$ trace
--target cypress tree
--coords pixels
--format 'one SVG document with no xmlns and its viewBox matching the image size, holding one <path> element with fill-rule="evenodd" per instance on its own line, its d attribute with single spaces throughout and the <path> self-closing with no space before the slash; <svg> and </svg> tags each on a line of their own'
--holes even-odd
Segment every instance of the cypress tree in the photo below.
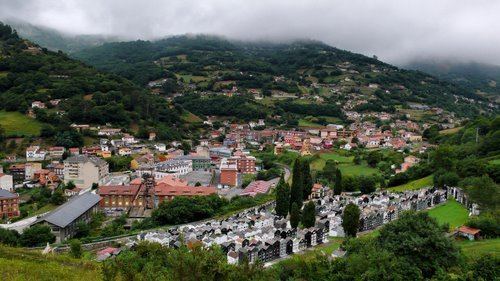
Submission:
<svg viewBox="0 0 500 281">
<path fill-rule="evenodd" d="M 302 206 L 303 198 L 303 182 L 302 165 L 301 161 L 302 162 L 300 158 L 297 158 L 294 163 L 293 170 L 292 181 L 290 193 L 290 207 L 291 209 L 293 203 L 296 203 L 299 208 Z"/>
<path fill-rule="evenodd" d="M 339 168 L 336 168 L 335 175 L 334 192 L 335 195 L 339 195 L 342 191 L 342 176 L 341 172 Z"/>
<path fill-rule="evenodd" d="M 292 205 L 290 215 L 290 223 L 292 228 L 297 228 L 300 218 L 300 211 L 298 206 L 296 202 L 293 202 Z"/>
<path fill-rule="evenodd" d="M 315 225 L 316 217 L 316 212 L 315 205 L 313 201 L 309 201 L 305 206 L 303 211 L 302 218 L 302 225 L 306 228 L 312 227 Z"/>
<path fill-rule="evenodd" d="M 347 237 L 356 237 L 357 231 L 358 231 L 360 216 L 360 211 L 357 205 L 353 204 L 354 203 L 349 203 L 344 209 L 344 211 L 342 215 L 342 226 Z"/>
<path fill-rule="evenodd" d="M 308 161 L 304 159 L 302 162 L 302 168 L 303 188 L 303 199 L 306 200 L 312 192 L 313 182 L 311 174 L 309 161 Z"/>
<path fill-rule="evenodd" d="M 283 175 L 282 175 L 278 184 L 276 188 L 276 205 L 275 210 L 277 215 L 284 217 L 286 217 L 288 214 L 290 203 L 290 190 L 289 185 L 285 182 L 284 177 Z"/>
</svg>

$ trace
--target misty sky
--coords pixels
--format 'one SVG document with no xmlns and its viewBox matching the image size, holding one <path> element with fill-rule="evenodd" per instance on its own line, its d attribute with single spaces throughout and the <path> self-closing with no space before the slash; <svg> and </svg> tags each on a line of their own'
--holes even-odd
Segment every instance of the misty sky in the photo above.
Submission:
<svg viewBox="0 0 500 281">
<path fill-rule="evenodd" d="M 186 33 L 205 33 L 223 35 L 231 38 L 244 39 L 286 40 L 303 38 L 316 39 L 337 47 L 369 55 L 376 55 L 382 60 L 400 65 L 415 58 L 447 58 L 500 64 L 500 0 L 388 0 L 384 1 L 372 0 L 243 0 L 239 1 L 219 0 L 25 0 L 0 0 L 0 19 L 13 18 L 75 34 L 95 34 L 118 35 L 130 39 L 150 39 Z"/>
</svg>

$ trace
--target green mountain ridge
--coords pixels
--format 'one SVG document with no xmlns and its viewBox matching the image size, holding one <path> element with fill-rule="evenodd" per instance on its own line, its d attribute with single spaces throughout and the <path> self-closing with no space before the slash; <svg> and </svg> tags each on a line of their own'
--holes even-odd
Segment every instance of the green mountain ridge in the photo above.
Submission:
<svg viewBox="0 0 500 281">
<path fill-rule="evenodd" d="M 428 73 L 446 81 L 448 81 L 477 92 L 488 95 L 494 100 L 499 101 L 500 89 L 500 66 L 496 65 L 476 62 L 461 62 L 449 60 L 434 60 L 426 59 L 422 60 L 414 61 L 404 66 L 406 68 L 419 70 Z"/>
<path fill-rule="evenodd" d="M 284 43 L 247 42 L 230 40 L 215 36 L 198 35 L 194 36 L 176 36 L 156 41 L 140 41 L 107 43 L 97 47 L 87 48 L 72 55 L 77 58 L 100 69 L 121 75 L 139 84 L 146 85 L 151 81 L 159 79 L 169 80 L 173 86 L 167 91 L 176 92 L 215 92 L 235 86 L 242 92 L 252 89 L 259 89 L 263 91 L 279 91 L 295 94 L 315 94 L 319 84 L 342 87 L 338 90 L 343 94 L 373 92 L 367 87 L 374 84 L 378 89 L 375 95 L 366 95 L 366 99 L 375 99 L 380 111 L 388 111 L 391 106 L 408 106 L 408 103 L 420 103 L 435 107 L 439 107 L 463 116 L 473 116 L 489 110 L 485 105 L 463 100 L 467 98 L 483 102 L 487 100 L 468 88 L 438 79 L 422 72 L 401 69 L 378 60 L 332 47 L 320 42 L 307 40 Z M 175 84 L 183 84 L 180 90 Z"/>
<path fill-rule="evenodd" d="M 174 109 L 162 98 L 152 95 L 132 82 L 119 76 L 102 72 L 79 61 L 73 59 L 61 52 L 55 53 L 19 37 L 17 33 L 9 26 L 0 24 L 0 110 L 26 112 L 32 109 L 32 101 L 40 101 L 47 105 L 47 109 L 34 109 L 38 120 L 48 124 L 58 130 L 63 130 L 73 123 L 82 123 L 102 125 L 109 123 L 113 125 L 127 127 L 132 123 L 155 126 L 170 126 L 181 123 L 180 118 L 180 113 Z M 54 105 L 49 101 L 59 100 L 60 104 Z"/>
</svg>

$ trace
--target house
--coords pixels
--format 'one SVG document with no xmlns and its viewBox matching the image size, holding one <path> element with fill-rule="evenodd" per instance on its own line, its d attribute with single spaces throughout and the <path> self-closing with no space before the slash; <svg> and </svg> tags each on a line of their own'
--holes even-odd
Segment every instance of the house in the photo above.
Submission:
<svg viewBox="0 0 500 281">
<path fill-rule="evenodd" d="M 227 161 L 231 163 L 236 163 L 237 168 L 239 173 L 250 174 L 255 174 L 256 172 L 255 164 L 256 162 L 256 158 L 252 156 L 243 155 L 239 155 L 237 156 L 229 157 Z"/>
<path fill-rule="evenodd" d="M 0 189 L 0 219 L 7 218 L 12 218 L 20 216 L 19 203 L 19 198 L 18 194 L 12 193 L 4 189 Z"/>
<path fill-rule="evenodd" d="M 13 181 L 15 182 L 19 182 L 24 181 L 25 177 L 25 170 L 26 164 L 13 164 L 8 168 L 10 175 L 14 176 L 13 177 Z"/>
<path fill-rule="evenodd" d="M 121 129 L 117 128 L 103 128 L 99 130 L 98 133 L 99 136 L 113 136 L 121 133 Z"/>
<path fill-rule="evenodd" d="M 77 230 L 77 224 L 81 222 L 89 223 L 93 214 L 98 211 L 98 204 L 101 199 L 99 195 L 88 192 L 81 195 L 73 197 L 67 202 L 48 214 L 38 219 L 33 225 L 46 225 L 50 227 L 51 231 L 56 237 L 56 243 L 62 242 L 73 236 Z"/>
<path fill-rule="evenodd" d="M 220 183 L 223 187 L 228 186 L 233 187 L 238 185 L 239 181 L 237 165 L 234 163 L 229 163 L 225 157 L 221 162 L 220 167 Z"/>
<path fill-rule="evenodd" d="M 103 261 L 111 257 L 116 256 L 122 251 L 118 248 L 110 247 L 108 247 L 104 249 L 97 252 L 96 255 L 96 260 L 99 261 Z"/>
<path fill-rule="evenodd" d="M 163 143 L 158 143 L 154 145 L 155 149 L 159 152 L 165 152 L 166 150 L 166 145 Z"/>
<path fill-rule="evenodd" d="M 132 150 L 130 148 L 126 147 L 120 147 L 118 150 L 118 154 L 121 156 L 128 156 L 132 154 Z"/>
<path fill-rule="evenodd" d="M 13 177 L 14 176 L 1 173 L 0 174 L 0 190 L 5 190 L 9 192 L 12 192 L 13 190 Z M 0 217 L 1 219 L 1 215 Z"/>
<path fill-rule="evenodd" d="M 37 162 L 30 162 L 32 163 L 27 163 L 25 164 L 24 175 L 25 175 L 24 179 L 27 180 L 32 180 L 36 179 L 34 177 L 36 172 L 42 169 L 42 164 Z"/>
<path fill-rule="evenodd" d="M 133 136 L 129 134 L 124 134 L 122 137 L 122 141 L 126 144 L 134 144 L 138 142 L 134 137 L 135 136 Z"/>
<path fill-rule="evenodd" d="M 102 183 L 102 181 L 109 173 L 109 166 L 107 162 L 99 158 L 90 156 L 78 155 L 67 158 L 64 162 L 64 180 L 65 184 L 69 183 L 70 181 L 74 183 L 76 187 L 85 189 L 91 187 L 93 183 Z"/>
<path fill-rule="evenodd" d="M 469 240 L 476 240 L 480 238 L 480 234 L 481 230 L 479 229 L 474 228 L 470 227 L 464 225 L 464 226 L 459 227 L 456 233 L 457 236 L 459 236 L 467 238 Z"/>
<path fill-rule="evenodd" d="M 80 153 L 80 149 L 77 147 L 71 147 L 73 148 L 69 148 L 70 155 L 75 156 L 75 155 L 79 155 Z"/>
<path fill-rule="evenodd" d="M 58 146 L 53 146 L 55 147 L 50 147 L 48 150 L 48 155 L 49 155 L 51 159 L 58 159 L 62 158 L 66 148 Z"/>
<path fill-rule="evenodd" d="M 193 162 L 188 160 L 176 159 L 169 159 L 169 160 L 155 164 L 154 167 L 154 175 L 156 179 L 159 179 L 169 175 L 176 176 L 185 175 L 193 171 Z M 141 174 L 146 171 L 137 171 Z"/>
<path fill-rule="evenodd" d="M 32 108 L 34 108 L 45 109 L 46 107 L 45 103 L 44 103 L 40 101 L 33 101 L 31 107 Z"/>
<path fill-rule="evenodd" d="M 47 151 L 41 150 L 39 146 L 31 146 L 26 149 L 26 160 L 29 161 L 41 161 L 45 160 L 46 152 Z"/>
<path fill-rule="evenodd" d="M 191 161 L 192 163 L 192 170 L 195 171 L 207 171 L 211 169 L 212 165 L 211 159 L 209 157 L 196 155 L 197 154 L 192 154 L 194 155 L 185 155 L 179 156 L 173 159 Z"/>
</svg>

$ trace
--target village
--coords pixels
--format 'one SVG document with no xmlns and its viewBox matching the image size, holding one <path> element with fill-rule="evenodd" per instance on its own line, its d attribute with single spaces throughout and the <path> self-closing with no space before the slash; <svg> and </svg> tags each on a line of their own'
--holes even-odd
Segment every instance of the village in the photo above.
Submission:
<svg viewBox="0 0 500 281">
<path fill-rule="evenodd" d="M 308 156 L 331 151 L 351 151 L 359 149 L 396 151 L 406 156 L 401 164 L 391 166 L 392 173 L 404 172 L 420 161 L 418 155 L 433 145 L 423 140 L 422 133 L 430 124 L 397 119 L 396 115 L 385 113 L 359 114 L 355 112 L 345 111 L 347 118 L 353 122 L 348 125 L 329 124 L 320 128 L 298 128 L 294 130 L 285 130 L 268 127 L 263 119 L 245 124 L 234 123 L 209 117 L 203 124 L 209 129 L 202 139 L 180 142 L 163 143 L 156 141 L 156 133 L 150 132 L 147 139 L 139 139 L 119 128 L 105 127 L 95 127 L 85 124 L 72 124 L 72 129 L 81 132 L 92 132 L 98 140 L 98 144 L 80 147 L 44 146 L 33 145 L 26 148 L 25 157 L 8 156 L 4 161 L 5 170 L 0 175 L 0 186 L 3 191 L 2 200 L 2 215 L 7 221 L 21 216 L 20 206 L 24 202 L 17 190 L 27 191 L 46 186 L 53 193 L 62 186 L 63 197 L 69 198 L 90 192 L 100 195 L 99 206 L 120 211 L 111 213 L 124 213 L 133 218 L 149 217 L 152 210 L 165 200 L 171 200 L 177 196 L 203 196 L 214 194 L 229 198 L 236 196 L 254 196 L 268 193 L 275 186 L 282 171 L 289 173 L 287 165 L 282 165 L 279 170 L 273 168 L 267 174 L 261 160 L 253 156 L 268 147 L 272 147 L 272 153 L 278 156 L 284 153 L 292 153 L 298 156 Z M 110 158 L 125 159 L 125 169 L 114 171 L 110 170 Z M 375 122 L 365 121 L 366 117 L 386 122 L 384 126 L 377 126 Z M 154 177 L 150 187 L 146 188 L 145 175 Z M 44 103 L 34 102 L 32 107 L 43 107 Z"/>
</svg>

